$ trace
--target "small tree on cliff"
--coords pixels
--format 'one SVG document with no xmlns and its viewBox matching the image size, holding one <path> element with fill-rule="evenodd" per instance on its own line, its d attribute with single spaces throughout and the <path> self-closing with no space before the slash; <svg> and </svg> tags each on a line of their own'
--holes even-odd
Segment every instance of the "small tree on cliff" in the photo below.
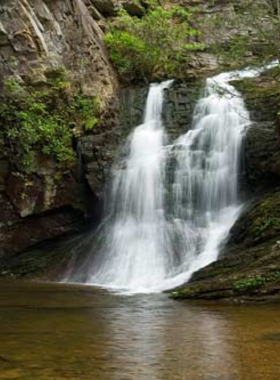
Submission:
<svg viewBox="0 0 280 380">
<path fill-rule="evenodd" d="M 105 41 L 110 52 L 111 59 L 117 71 L 124 81 L 143 80 L 148 81 L 156 77 L 163 77 L 177 75 L 184 70 L 187 65 L 190 51 L 203 49 L 203 45 L 194 41 L 199 31 L 191 26 L 190 21 L 192 16 L 191 12 L 177 6 L 172 7 L 166 10 L 159 6 L 149 10 L 143 18 L 130 17 L 125 11 L 121 11 L 116 19 L 110 24 L 110 29 L 105 38 Z"/>
</svg>

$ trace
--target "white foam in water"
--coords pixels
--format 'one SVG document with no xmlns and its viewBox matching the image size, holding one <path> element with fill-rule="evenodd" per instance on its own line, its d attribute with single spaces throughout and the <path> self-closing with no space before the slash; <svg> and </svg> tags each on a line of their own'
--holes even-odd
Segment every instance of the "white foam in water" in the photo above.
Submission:
<svg viewBox="0 0 280 380">
<path fill-rule="evenodd" d="M 239 216 L 242 206 L 238 198 L 238 178 L 241 146 L 245 128 L 250 122 L 249 116 L 241 96 L 228 81 L 236 78 L 255 77 L 261 73 L 263 70 L 245 70 L 222 74 L 207 80 L 203 97 L 199 100 L 194 113 L 192 129 L 178 139 L 173 146 L 166 146 L 166 137 L 161 116 L 164 99 L 164 90 L 172 85 L 172 81 L 151 85 L 146 104 L 144 123 L 136 128 L 129 139 L 130 151 L 122 168 L 116 172 L 109 201 L 110 206 L 107 217 L 99 232 L 99 240 L 103 242 L 98 249 L 99 253 L 93 253 L 93 260 L 88 271 L 86 282 L 131 293 L 159 292 L 179 285 L 189 280 L 192 273 L 218 259 L 221 243 L 225 241 L 231 228 Z"/>
</svg>

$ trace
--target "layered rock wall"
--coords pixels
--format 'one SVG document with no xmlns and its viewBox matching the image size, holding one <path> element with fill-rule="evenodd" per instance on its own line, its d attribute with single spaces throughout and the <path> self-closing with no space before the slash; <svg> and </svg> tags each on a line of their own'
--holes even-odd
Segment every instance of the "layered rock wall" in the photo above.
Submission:
<svg viewBox="0 0 280 380">
<path fill-rule="evenodd" d="M 101 105 L 101 113 L 100 122 L 95 134 L 107 133 L 105 143 L 112 138 L 112 131 L 116 124 L 116 95 L 118 88 L 118 82 L 109 61 L 103 43 L 103 31 L 92 15 L 95 9 L 91 2 L 80 0 L 2 0 L 0 6 L 0 85 L 3 90 L 4 81 L 11 80 L 34 87 L 34 91 L 47 84 L 48 77 L 54 72 L 61 70 L 67 71 L 67 79 L 72 92 L 99 97 Z M 15 253 L 23 250 L 27 247 L 41 241 L 78 230 L 82 227 L 85 214 L 89 214 L 97 201 L 97 194 L 104 179 L 100 177 L 99 157 L 92 155 L 84 169 L 88 182 L 81 178 L 80 168 L 84 159 L 77 154 L 76 160 L 71 169 L 57 176 L 55 161 L 38 156 L 31 178 L 13 166 L 7 141 L 2 138 L 0 163 L 1 191 L 0 195 L 2 214 L 0 229 L 0 255 Z M 77 140 L 73 142 L 74 146 L 79 145 L 79 138 L 83 147 L 83 135 L 79 129 L 76 133 Z M 89 142 L 94 137 L 86 137 Z M 95 140 L 93 146 L 98 146 Z"/>
</svg>

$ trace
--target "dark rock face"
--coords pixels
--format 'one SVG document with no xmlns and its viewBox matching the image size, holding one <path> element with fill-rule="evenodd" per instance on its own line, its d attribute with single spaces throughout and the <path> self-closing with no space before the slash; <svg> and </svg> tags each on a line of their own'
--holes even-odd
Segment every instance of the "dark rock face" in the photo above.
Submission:
<svg viewBox="0 0 280 380">
<path fill-rule="evenodd" d="M 244 143 L 245 169 L 245 174 L 246 184 L 251 192 L 261 189 L 274 187 L 280 183 L 280 145 L 275 128 L 275 124 L 272 122 L 259 122 L 257 123 L 253 123 L 248 129 Z"/>
<path fill-rule="evenodd" d="M 187 84 L 175 81 L 171 87 L 165 91 L 165 100 L 163 108 L 163 120 L 168 138 L 171 142 L 190 129 L 192 123 L 192 119 L 195 106 L 201 94 L 204 84 L 203 79 Z M 135 126 L 140 125 L 143 120 L 143 113 L 148 91 L 148 87 L 122 88 L 120 95 L 120 125 L 125 133 L 129 134 Z"/>
<path fill-rule="evenodd" d="M 0 194 L 1 218 L 0 231 L 0 241 L 1 243 L 0 256 L 14 254 L 22 251 L 27 247 L 63 234 L 78 231 L 86 226 L 85 219 L 86 216 L 91 217 L 94 212 L 93 208 L 96 207 L 96 200 L 91 191 L 89 191 L 84 183 L 79 181 L 75 173 L 69 171 L 64 174 L 59 180 L 55 178 L 55 171 L 50 171 L 47 175 L 37 174 L 36 176 L 24 177 L 12 172 L 8 175 L 4 185 Z"/>
<path fill-rule="evenodd" d="M 198 100 L 201 96 L 201 93 L 204 87 L 204 80 L 198 80 L 193 82 L 187 83 L 174 83 L 172 87 L 166 91 L 166 101 L 164 109 L 163 116 L 164 121 L 166 130 L 169 137 L 173 140 L 177 138 L 184 133 L 185 133 L 190 129 L 192 125 L 192 121 L 194 110 Z"/>
<path fill-rule="evenodd" d="M 249 127 L 246 133 L 244 144 L 244 155 L 246 176 L 245 180 L 249 190 L 252 194 L 266 188 L 273 188 L 279 184 L 280 176 L 280 143 L 276 120 L 279 109 L 279 104 L 280 98 L 277 80 L 274 70 L 271 70 L 254 79 L 247 79 L 243 81 L 238 81 L 232 82 L 235 86 L 243 95 L 253 123 Z"/>
<path fill-rule="evenodd" d="M 20 278 L 27 278 L 45 280 L 56 280 L 54 281 L 64 280 L 71 266 L 74 262 L 78 265 L 83 262 L 87 254 L 92 250 L 92 236 L 84 232 L 76 232 L 78 233 L 51 239 L 35 247 L 32 247 L 23 251 L 20 255 L 6 256 L 0 257 L 0 277 L 11 279 Z"/>
<path fill-rule="evenodd" d="M 38 243 L 64 235 L 81 231 L 85 227 L 85 221 L 82 213 L 77 210 L 74 210 L 70 207 L 61 208 L 57 210 L 48 213 L 30 216 L 32 217 L 10 219 L 0 230 L 1 256 L 10 256 L 22 252 L 29 247 L 38 244 Z"/>
</svg>

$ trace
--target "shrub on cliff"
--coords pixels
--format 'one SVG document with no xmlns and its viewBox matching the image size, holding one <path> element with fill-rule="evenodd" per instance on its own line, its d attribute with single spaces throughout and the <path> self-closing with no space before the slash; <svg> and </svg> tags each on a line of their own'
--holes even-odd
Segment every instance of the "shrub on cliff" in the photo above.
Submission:
<svg viewBox="0 0 280 380">
<path fill-rule="evenodd" d="M 147 11 L 146 15 L 142 18 L 132 17 L 128 15 L 125 11 L 121 11 L 118 16 L 112 23 L 108 32 L 105 38 L 105 42 L 110 52 L 111 59 L 115 67 L 121 78 L 125 81 L 148 81 L 156 77 L 177 76 L 179 72 L 184 70 L 188 63 L 190 51 L 203 49 L 203 45 L 194 41 L 199 33 L 197 29 L 193 28 L 190 24 L 192 13 L 176 5 L 169 10 L 165 10 L 161 7 L 156 7 Z"/>
<path fill-rule="evenodd" d="M 58 169 L 63 171 L 71 168 L 75 160 L 76 154 L 73 148 L 73 131 L 75 127 L 86 132 L 95 127 L 98 122 L 98 117 L 100 110 L 99 102 L 96 96 L 89 96 L 76 92 L 71 91 L 70 85 L 64 72 L 54 72 L 46 84 L 39 90 L 30 84 L 20 83 L 12 78 L 5 81 L 4 90 L 0 97 L 0 128 L 6 142 L 9 146 L 10 160 L 15 167 L 25 173 L 29 173 L 35 170 L 38 155 L 53 159 Z"/>
</svg>

